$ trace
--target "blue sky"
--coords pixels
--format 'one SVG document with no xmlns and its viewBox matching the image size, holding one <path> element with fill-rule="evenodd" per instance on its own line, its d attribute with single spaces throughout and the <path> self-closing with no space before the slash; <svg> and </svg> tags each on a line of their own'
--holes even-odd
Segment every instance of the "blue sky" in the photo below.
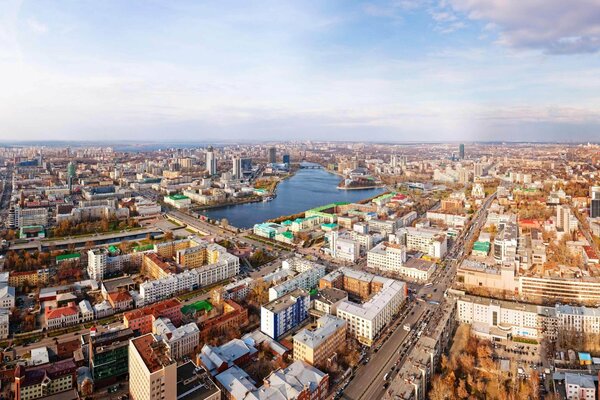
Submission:
<svg viewBox="0 0 600 400">
<path fill-rule="evenodd" d="M 185 140 L 230 140 L 315 139 L 387 141 L 474 140 L 599 141 L 600 130 L 600 0 L 524 0 L 260 1 L 61 1 L 4 1 L 0 5 L 0 140 L 76 139 Z"/>
</svg>

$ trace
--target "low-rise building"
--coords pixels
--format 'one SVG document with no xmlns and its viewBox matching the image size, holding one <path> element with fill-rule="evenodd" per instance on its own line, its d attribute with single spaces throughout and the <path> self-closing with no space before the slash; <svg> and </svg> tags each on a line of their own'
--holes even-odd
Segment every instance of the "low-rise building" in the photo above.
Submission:
<svg viewBox="0 0 600 400">
<path fill-rule="evenodd" d="M 346 322 L 343 320 L 328 314 L 326 314 L 317 320 L 317 326 L 314 330 L 303 329 L 294 335 L 293 339 L 294 349 L 293 356 L 295 360 L 301 360 L 306 362 L 311 365 L 319 367 L 327 365 L 329 360 L 336 355 L 340 348 L 345 345 L 346 335 Z"/>
<path fill-rule="evenodd" d="M 20 365 L 17 366 L 14 373 L 15 379 L 14 389 L 15 393 L 15 399 L 20 400 L 31 400 L 43 398 L 72 390 L 76 387 L 76 371 L 77 367 L 72 357 L 61 361 L 31 367 L 27 367 Z"/>
</svg>

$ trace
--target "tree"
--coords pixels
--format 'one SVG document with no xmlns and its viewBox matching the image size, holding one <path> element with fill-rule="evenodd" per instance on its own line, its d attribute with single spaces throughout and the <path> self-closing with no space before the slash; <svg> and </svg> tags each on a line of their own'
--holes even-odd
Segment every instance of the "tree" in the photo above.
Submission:
<svg viewBox="0 0 600 400">
<path fill-rule="evenodd" d="M 86 377 L 83 381 L 81 385 L 81 390 L 82 394 L 84 397 L 88 397 L 92 395 L 94 390 L 92 380 Z"/>
</svg>

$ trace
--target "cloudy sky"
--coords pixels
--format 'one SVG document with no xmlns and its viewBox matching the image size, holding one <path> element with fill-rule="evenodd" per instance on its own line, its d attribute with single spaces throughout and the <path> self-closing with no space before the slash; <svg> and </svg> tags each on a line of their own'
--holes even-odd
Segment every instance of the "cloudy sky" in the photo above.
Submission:
<svg viewBox="0 0 600 400">
<path fill-rule="evenodd" d="M 600 141 L 600 0 L 401 0 L 379 1 L 322 0 L 272 1 L 83 0 L 23 1 L 4 0 L 0 2 L 0 141 L 52 139 L 120 139 L 170 141 L 305 139 L 397 141 L 443 140 L 529 140 Z"/>
</svg>

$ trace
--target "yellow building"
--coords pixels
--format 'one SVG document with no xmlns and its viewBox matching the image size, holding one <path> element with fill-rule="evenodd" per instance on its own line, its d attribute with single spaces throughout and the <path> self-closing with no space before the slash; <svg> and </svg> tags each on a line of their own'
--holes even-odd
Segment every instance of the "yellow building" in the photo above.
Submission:
<svg viewBox="0 0 600 400">
<path fill-rule="evenodd" d="M 153 334 L 150 333 L 131 340 L 129 344 L 129 389 L 130 395 L 133 400 L 177 399 L 177 363 L 171 359 L 168 345 Z"/>
<path fill-rule="evenodd" d="M 295 360 L 301 360 L 314 366 L 319 367 L 326 366 L 329 359 L 333 357 L 345 344 L 346 336 L 346 321 L 331 315 L 327 314 L 318 319 L 316 329 L 312 330 L 303 329 L 293 336 L 293 356 Z"/>
</svg>

